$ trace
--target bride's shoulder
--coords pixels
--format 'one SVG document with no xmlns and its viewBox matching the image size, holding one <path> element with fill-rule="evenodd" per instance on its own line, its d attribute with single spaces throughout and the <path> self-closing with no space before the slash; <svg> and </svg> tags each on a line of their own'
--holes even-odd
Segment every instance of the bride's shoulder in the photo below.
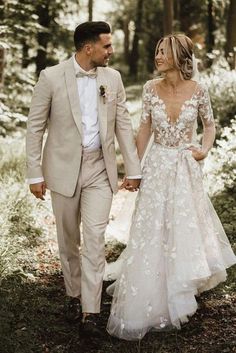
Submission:
<svg viewBox="0 0 236 353">
<path fill-rule="evenodd" d="M 208 95 L 208 85 L 204 82 L 197 82 L 196 92 L 199 97 Z"/>
<path fill-rule="evenodd" d="M 149 92 L 155 88 L 155 86 L 160 84 L 163 79 L 161 78 L 154 78 L 156 79 L 152 79 L 147 81 L 146 82 L 143 87 L 144 91 L 149 91 Z"/>
</svg>

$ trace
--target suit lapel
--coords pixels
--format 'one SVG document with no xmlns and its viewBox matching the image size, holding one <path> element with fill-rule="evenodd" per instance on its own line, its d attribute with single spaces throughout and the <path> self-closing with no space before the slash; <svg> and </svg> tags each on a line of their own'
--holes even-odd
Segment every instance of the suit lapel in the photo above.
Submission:
<svg viewBox="0 0 236 353">
<path fill-rule="evenodd" d="M 82 137 L 82 122 L 80 106 L 79 99 L 77 84 L 75 73 L 75 71 L 73 61 L 73 57 L 71 57 L 66 63 L 65 71 L 65 75 L 66 85 L 68 93 L 70 103 L 73 116 L 74 119 L 77 127 Z"/>
<path fill-rule="evenodd" d="M 107 132 L 107 99 L 104 100 L 102 96 L 100 94 L 100 86 L 108 87 L 106 78 L 104 72 L 103 68 L 98 67 L 97 70 L 97 97 L 98 113 L 100 136 L 102 141 L 105 141 Z"/>
</svg>

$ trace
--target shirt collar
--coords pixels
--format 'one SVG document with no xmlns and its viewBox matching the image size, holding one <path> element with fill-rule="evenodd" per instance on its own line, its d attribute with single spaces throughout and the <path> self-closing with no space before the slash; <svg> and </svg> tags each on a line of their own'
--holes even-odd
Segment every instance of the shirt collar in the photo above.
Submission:
<svg viewBox="0 0 236 353">
<path fill-rule="evenodd" d="M 77 74 L 79 72 L 84 72 L 86 75 L 87 71 L 84 70 L 78 63 L 75 58 L 75 55 L 73 55 L 73 61 L 75 70 L 75 74 Z M 98 69 L 94 68 L 90 70 L 88 71 L 90 72 L 96 72 L 97 70 Z"/>
</svg>

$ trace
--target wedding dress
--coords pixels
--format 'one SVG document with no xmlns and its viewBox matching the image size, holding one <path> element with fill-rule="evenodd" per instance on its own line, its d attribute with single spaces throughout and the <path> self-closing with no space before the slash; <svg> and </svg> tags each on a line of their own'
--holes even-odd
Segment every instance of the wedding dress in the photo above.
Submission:
<svg viewBox="0 0 236 353">
<path fill-rule="evenodd" d="M 147 122 L 151 118 L 154 135 L 154 141 L 147 155 L 143 169 L 143 176 L 132 219 L 128 244 L 122 256 L 123 261 L 118 278 L 115 283 L 110 289 L 114 290 L 110 316 L 107 327 L 109 333 L 120 338 L 130 340 L 141 339 L 149 329 L 161 330 L 173 327 L 180 328 L 180 324 L 188 321 L 188 317 L 194 314 L 197 309 L 196 295 L 215 286 L 226 279 L 226 268 L 236 263 L 236 259 L 219 219 L 203 187 L 201 162 L 196 161 L 188 147 L 196 144 L 195 137 L 196 122 L 198 117 L 202 120 L 204 126 L 208 127 L 214 124 L 211 106 L 207 89 L 199 83 L 192 97 L 183 104 L 177 121 L 173 123 L 169 120 L 164 101 L 159 97 L 154 89 L 154 79 L 144 85 L 142 123 Z"/>
</svg>

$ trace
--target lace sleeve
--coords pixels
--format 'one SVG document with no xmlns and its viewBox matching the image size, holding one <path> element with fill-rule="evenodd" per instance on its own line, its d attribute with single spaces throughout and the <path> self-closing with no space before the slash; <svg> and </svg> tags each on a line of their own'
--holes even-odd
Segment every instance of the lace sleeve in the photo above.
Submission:
<svg viewBox="0 0 236 353">
<path fill-rule="evenodd" d="M 150 85 L 149 81 L 144 85 L 143 89 L 142 100 L 142 113 L 140 122 L 143 123 L 150 123 L 151 119 L 151 106 L 150 102 L 151 98 L 150 93 Z"/>
<path fill-rule="evenodd" d="M 200 92 L 200 95 L 198 111 L 199 116 L 201 119 L 204 126 L 214 125 L 214 120 L 213 113 L 209 96 L 208 89 L 204 87 L 203 86 Z"/>
<path fill-rule="evenodd" d="M 203 126 L 202 151 L 203 150 L 206 154 L 212 147 L 214 142 L 215 136 L 215 126 L 213 114 L 209 95 L 208 90 L 204 87 L 201 88 L 200 95 L 198 111 L 199 117 L 201 118 Z"/>
<path fill-rule="evenodd" d="M 150 85 L 150 81 L 149 81 L 144 85 L 143 89 L 142 102 L 142 113 L 140 121 L 140 123 L 136 140 L 137 149 L 138 151 L 138 155 L 140 159 L 141 160 L 144 154 L 149 141 L 152 134 L 152 130 L 151 111 L 151 96 Z"/>
</svg>

